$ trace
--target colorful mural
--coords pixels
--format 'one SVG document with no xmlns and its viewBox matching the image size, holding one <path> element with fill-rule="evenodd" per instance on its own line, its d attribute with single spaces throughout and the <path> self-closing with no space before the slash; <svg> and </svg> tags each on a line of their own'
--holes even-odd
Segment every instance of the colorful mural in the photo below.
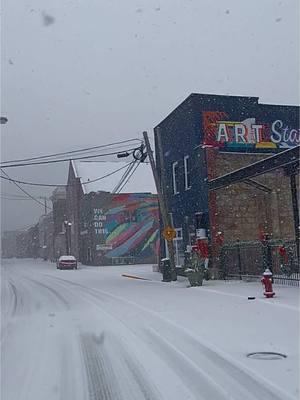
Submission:
<svg viewBox="0 0 300 400">
<path fill-rule="evenodd" d="M 212 111 L 202 111 L 204 135 L 204 144 L 225 149 L 233 149 L 237 148 L 250 149 L 269 149 L 290 148 L 300 144 L 300 130 L 290 127 L 283 121 L 279 119 L 269 122 L 259 121 L 254 117 L 250 117 L 240 121 L 232 120 L 228 112 Z"/>
<path fill-rule="evenodd" d="M 100 208 L 93 208 L 93 223 L 94 233 L 96 240 L 96 251 L 101 253 L 102 257 L 110 260 L 115 257 L 133 257 L 138 260 L 153 258 L 159 253 L 159 214 L 157 196 L 150 194 L 144 194 L 112 194 L 108 205 L 104 205 Z"/>
</svg>

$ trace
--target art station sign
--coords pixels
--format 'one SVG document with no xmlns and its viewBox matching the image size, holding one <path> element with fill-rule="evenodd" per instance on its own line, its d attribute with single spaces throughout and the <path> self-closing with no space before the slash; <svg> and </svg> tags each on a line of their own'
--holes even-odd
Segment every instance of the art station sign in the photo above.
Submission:
<svg viewBox="0 0 300 400">
<path fill-rule="evenodd" d="M 258 149 L 270 149 L 291 148 L 300 144 L 300 129 L 289 126 L 288 122 L 278 119 L 268 122 L 259 121 L 254 117 L 250 117 L 240 121 L 232 120 L 227 112 L 218 112 L 206 111 L 202 113 L 204 134 L 204 144 L 227 149 L 241 148 Z"/>
</svg>

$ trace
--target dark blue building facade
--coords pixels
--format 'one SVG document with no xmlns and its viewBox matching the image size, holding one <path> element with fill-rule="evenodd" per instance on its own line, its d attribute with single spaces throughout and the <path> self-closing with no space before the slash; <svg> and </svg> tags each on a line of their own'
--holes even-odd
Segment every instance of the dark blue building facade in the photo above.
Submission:
<svg viewBox="0 0 300 400">
<path fill-rule="evenodd" d="M 200 94 L 192 94 L 184 101 L 161 122 L 154 129 L 156 156 L 156 162 L 160 176 L 164 177 L 163 184 L 169 207 L 177 233 L 182 255 L 185 246 L 192 242 L 196 226 L 195 217 L 196 213 L 200 213 L 201 226 L 206 229 L 209 237 L 211 237 L 211 227 L 212 213 L 207 186 L 207 181 L 214 176 L 213 163 L 209 158 L 210 150 L 214 148 L 217 152 L 237 154 L 246 153 L 254 154 L 271 153 L 281 151 L 299 144 L 299 107 L 295 106 L 274 105 L 260 104 L 257 97 L 227 96 Z M 159 152 L 159 137 L 161 145 L 161 152 Z"/>
</svg>

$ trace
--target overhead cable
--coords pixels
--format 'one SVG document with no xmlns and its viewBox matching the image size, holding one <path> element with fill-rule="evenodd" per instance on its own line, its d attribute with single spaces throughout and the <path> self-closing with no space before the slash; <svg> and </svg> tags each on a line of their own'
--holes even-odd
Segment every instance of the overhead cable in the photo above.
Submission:
<svg viewBox="0 0 300 400">
<path fill-rule="evenodd" d="M 120 141 L 107 144 L 103 145 L 95 146 L 81 149 L 65 152 L 56 153 L 35 157 L 20 159 L 3 161 L 1 164 L 17 163 L 27 161 L 32 161 L 47 158 L 53 157 L 62 156 L 69 154 L 79 153 L 102 148 L 114 146 L 115 145 L 128 143 L 134 141 L 143 141 L 140 139 L 130 139 L 128 140 Z"/>
<path fill-rule="evenodd" d="M 135 172 L 139 165 L 140 165 L 141 161 L 137 161 L 135 166 L 131 173 L 127 178 L 127 179 L 120 188 L 119 188 L 117 193 L 120 193 L 123 188 L 124 188 L 131 178 L 132 176 Z"/>
<path fill-rule="evenodd" d="M 3 172 L 6 176 L 6 178 L 2 177 L 5 179 L 7 179 L 11 181 L 24 193 L 30 198 L 36 202 L 44 207 L 48 208 L 49 210 L 53 210 L 52 209 L 43 203 L 41 202 L 33 196 L 20 186 L 17 182 L 10 178 L 8 174 L 4 171 L 3 171 L 1 167 L 2 174 Z"/>
<path fill-rule="evenodd" d="M 119 188 L 121 187 L 123 183 L 126 179 L 130 173 L 136 162 L 137 161 L 133 161 L 128 167 L 122 176 L 120 180 L 117 184 L 112 191 L 112 193 L 117 193 Z"/>
<path fill-rule="evenodd" d="M 11 197 L 20 198 L 26 198 L 28 197 L 20 194 L 10 193 L 5 192 L 1 192 L 1 196 Z M 45 197 L 44 195 L 43 198 Z M 39 197 L 41 197 L 40 195 Z"/>
<path fill-rule="evenodd" d="M 10 178 L 1 168 L 1 171 L 7 176 L 0 175 L 0 179 L 1 178 L 8 181 L 12 181 L 12 182 L 21 184 L 33 186 L 50 187 L 62 187 L 73 186 L 70 184 L 48 184 L 42 183 L 28 182 Z M 80 184 L 89 184 L 106 178 L 118 172 L 123 169 L 127 168 L 134 161 L 130 161 L 132 162 L 126 164 L 119 168 L 105 175 L 89 181 L 83 182 Z"/>
<path fill-rule="evenodd" d="M 0 196 L 0 197 L 2 200 L 17 201 L 25 201 L 32 200 L 28 197 L 23 196 L 25 197 L 23 198 L 17 198 L 4 196 Z"/>
<path fill-rule="evenodd" d="M 63 162 L 74 160 L 79 160 L 88 159 L 106 156 L 111 155 L 115 155 L 119 153 L 119 151 L 115 151 L 113 152 L 105 153 L 94 155 L 85 156 L 79 157 L 69 158 L 54 160 L 40 161 L 36 162 L 20 163 L 4 165 L 1 164 L 1 168 L 20 167 L 34 165 L 49 164 Z M 132 148 L 128 151 L 132 151 L 136 150 L 136 148 Z"/>
</svg>

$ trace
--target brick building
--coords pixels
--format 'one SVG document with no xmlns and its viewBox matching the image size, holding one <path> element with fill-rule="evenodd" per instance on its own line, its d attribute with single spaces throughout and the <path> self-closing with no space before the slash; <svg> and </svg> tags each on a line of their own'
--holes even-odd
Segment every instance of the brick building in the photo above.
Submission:
<svg viewBox="0 0 300 400">
<path fill-rule="evenodd" d="M 66 239 L 64 222 L 67 218 L 66 205 L 66 191 L 65 187 L 57 187 L 53 192 L 51 198 L 52 203 L 53 223 L 53 236 L 54 258 L 60 258 L 58 257 L 66 253 Z"/>
<path fill-rule="evenodd" d="M 158 206 L 155 187 L 151 169 L 149 164 L 141 163 L 122 189 L 117 194 L 114 189 L 122 179 L 129 163 L 119 162 L 105 162 L 71 161 L 69 169 L 66 203 L 67 207 L 67 219 L 71 224 L 71 254 L 75 255 L 77 259 L 86 264 L 97 265 L 105 265 L 113 263 L 142 262 L 151 262 L 156 261 L 156 255 L 158 251 Z"/>
<path fill-rule="evenodd" d="M 299 145 L 299 107 L 291 106 L 259 104 L 257 97 L 227 96 L 192 94 L 154 128 L 157 164 L 160 174 L 164 171 L 164 187 L 177 235 L 175 242 L 178 262 L 182 263 L 184 249 L 194 240 L 197 212 L 201 227 L 205 229 L 210 240 L 213 257 L 217 257 L 220 244 L 242 240 L 247 241 L 259 239 L 266 231 L 271 237 L 281 239 L 295 239 L 290 183 L 289 178 L 282 168 L 260 176 L 253 182 L 243 182 L 212 192 L 208 192 L 208 181 L 261 160 L 286 149 Z M 163 148 L 159 157 L 159 139 Z"/>
<path fill-rule="evenodd" d="M 94 192 L 84 196 L 82 200 L 80 236 L 80 249 L 81 261 L 86 264 L 96 265 L 153 263 L 157 261 L 159 246 L 159 217 L 157 196 L 150 193 L 129 193 L 115 194 L 107 192 Z"/>
</svg>

